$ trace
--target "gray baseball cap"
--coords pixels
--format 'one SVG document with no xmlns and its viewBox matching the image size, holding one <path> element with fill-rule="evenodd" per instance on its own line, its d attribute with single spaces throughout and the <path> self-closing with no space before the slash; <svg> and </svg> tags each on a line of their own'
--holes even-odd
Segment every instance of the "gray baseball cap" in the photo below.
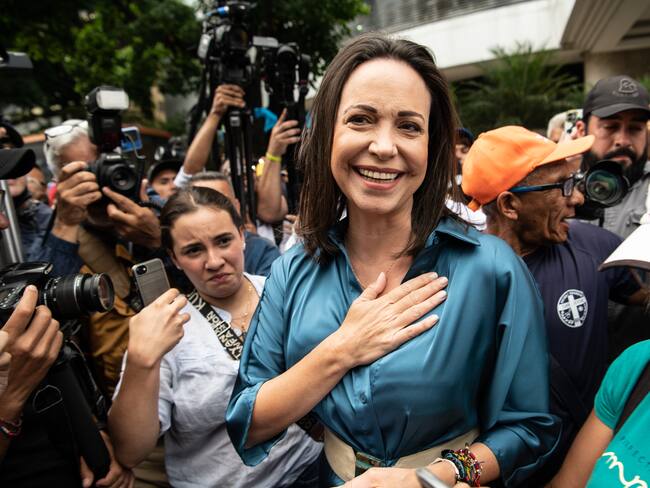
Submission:
<svg viewBox="0 0 650 488">
<path fill-rule="evenodd" d="M 647 91 L 644 86 L 632 78 L 626 75 L 621 75 L 599 80 L 588 94 L 583 106 L 583 112 L 585 116 L 592 114 L 602 118 L 611 116 L 620 112 L 628 110 L 640 110 L 645 112 L 650 119 L 650 98 Z"/>
</svg>

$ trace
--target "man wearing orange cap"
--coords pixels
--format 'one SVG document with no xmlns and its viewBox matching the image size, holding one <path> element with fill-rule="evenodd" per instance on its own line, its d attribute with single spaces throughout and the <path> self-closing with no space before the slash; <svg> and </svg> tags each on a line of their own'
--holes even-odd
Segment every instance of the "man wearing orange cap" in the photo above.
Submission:
<svg viewBox="0 0 650 488">
<path fill-rule="evenodd" d="M 572 440 L 593 406 L 594 398 L 607 367 L 608 355 L 607 316 L 608 298 L 627 304 L 642 304 L 647 295 L 639 287 L 627 269 L 620 268 L 598 273 L 598 267 L 622 241 L 617 235 L 598 227 L 572 220 L 576 208 L 585 202 L 581 190 L 580 155 L 591 148 L 595 137 L 591 135 L 559 144 L 521 127 L 507 126 L 481 134 L 470 150 L 464 163 L 462 185 L 464 193 L 471 197 L 470 209 L 482 207 L 487 216 L 487 232 L 504 239 L 525 262 L 536 280 L 544 303 L 551 359 L 551 411 L 563 420 L 563 433 L 560 444 L 541 475 L 546 480 L 557 470 Z"/>
</svg>

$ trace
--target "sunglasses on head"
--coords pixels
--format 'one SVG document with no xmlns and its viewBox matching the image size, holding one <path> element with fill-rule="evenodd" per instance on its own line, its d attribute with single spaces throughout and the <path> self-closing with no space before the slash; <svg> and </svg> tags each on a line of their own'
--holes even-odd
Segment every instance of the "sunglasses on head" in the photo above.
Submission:
<svg viewBox="0 0 650 488">
<path fill-rule="evenodd" d="M 64 122 L 60 125 L 46 129 L 44 132 L 46 139 L 49 140 L 71 132 L 75 128 L 87 122 L 79 119 L 73 119 Z"/>
</svg>

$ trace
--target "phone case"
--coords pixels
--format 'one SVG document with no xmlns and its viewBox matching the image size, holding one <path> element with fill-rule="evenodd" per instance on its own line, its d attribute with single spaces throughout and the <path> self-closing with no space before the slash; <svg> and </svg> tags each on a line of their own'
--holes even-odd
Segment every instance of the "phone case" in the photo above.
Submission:
<svg viewBox="0 0 650 488">
<path fill-rule="evenodd" d="M 137 264 L 132 267 L 134 279 L 144 305 L 147 306 L 170 288 L 169 282 L 166 274 L 162 260 L 157 258 L 152 260 Z"/>
</svg>

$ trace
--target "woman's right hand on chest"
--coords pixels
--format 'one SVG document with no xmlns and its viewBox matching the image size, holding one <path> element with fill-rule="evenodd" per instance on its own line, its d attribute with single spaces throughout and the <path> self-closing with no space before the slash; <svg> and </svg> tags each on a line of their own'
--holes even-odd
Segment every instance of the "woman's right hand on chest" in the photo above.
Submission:
<svg viewBox="0 0 650 488">
<path fill-rule="evenodd" d="M 189 313 L 179 313 L 187 303 L 187 299 L 176 289 L 170 289 L 164 293 L 153 302 L 130 319 L 129 327 L 128 360 L 131 364 L 136 364 L 143 367 L 153 367 L 180 341 L 184 334 L 183 326 L 190 318 Z"/>
<path fill-rule="evenodd" d="M 384 295 L 379 297 L 386 285 L 386 277 L 382 272 L 373 284 L 367 287 L 364 291 L 352 304 L 341 327 L 327 339 L 335 341 L 337 352 L 349 361 L 349 369 L 370 363 L 396 349 L 404 343 L 434 326 L 440 317 L 434 314 L 421 318 L 444 301 L 446 297 L 447 278 L 439 276 L 435 273 L 426 273 L 408 281 Z"/>
</svg>

